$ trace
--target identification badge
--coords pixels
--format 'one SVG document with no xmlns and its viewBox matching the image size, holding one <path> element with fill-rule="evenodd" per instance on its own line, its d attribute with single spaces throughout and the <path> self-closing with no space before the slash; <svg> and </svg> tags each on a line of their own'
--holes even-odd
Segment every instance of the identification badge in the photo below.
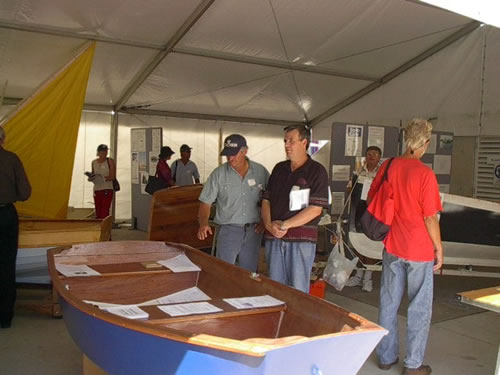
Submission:
<svg viewBox="0 0 500 375">
<path fill-rule="evenodd" d="M 256 181 L 253 179 L 248 179 L 248 184 L 249 186 L 253 186 L 256 185 Z"/>
</svg>

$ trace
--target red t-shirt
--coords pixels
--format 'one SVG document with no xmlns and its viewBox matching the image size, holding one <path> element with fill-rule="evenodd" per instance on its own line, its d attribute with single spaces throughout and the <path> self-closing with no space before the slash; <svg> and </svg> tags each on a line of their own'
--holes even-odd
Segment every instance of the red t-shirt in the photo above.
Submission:
<svg viewBox="0 0 500 375">
<path fill-rule="evenodd" d="M 388 252 L 398 257 L 412 261 L 434 261 L 434 246 L 428 233 L 424 221 L 424 217 L 432 216 L 442 210 L 438 186 L 435 173 L 418 159 L 408 159 L 399 157 L 394 159 L 388 171 L 388 180 L 392 187 L 394 198 L 394 218 L 389 233 L 383 242 Z M 386 160 L 379 170 L 370 188 L 369 197 L 373 198 L 379 186 L 388 162 Z"/>
</svg>

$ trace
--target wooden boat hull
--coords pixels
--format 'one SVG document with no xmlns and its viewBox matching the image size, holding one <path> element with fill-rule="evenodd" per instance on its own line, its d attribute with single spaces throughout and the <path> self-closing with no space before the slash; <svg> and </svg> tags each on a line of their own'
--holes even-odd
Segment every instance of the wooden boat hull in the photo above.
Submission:
<svg viewBox="0 0 500 375">
<path fill-rule="evenodd" d="M 470 266 L 490 268 L 490 271 L 482 272 L 486 276 L 495 276 L 500 277 L 498 273 L 500 266 L 500 204 L 492 202 L 442 193 L 442 200 L 443 210 L 440 215 L 440 223 L 444 254 L 444 266 Z M 356 216 L 356 210 L 359 203 L 360 189 L 353 193 L 351 210 L 348 227 L 348 243 L 360 254 L 373 260 L 382 260 L 383 242 L 373 241 L 367 238 L 361 231 L 359 220 L 359 214 Z M 455 274 L 462 274 L 460 271 Z"/>
<path fill-rule="evenodd" d="M 202 269 L 198 275 L 166 273 L 162 271 L 140 272 L 134 276 L 123 269 L 134 270 L 135 265 L 121 263 L 122 270 L 107 275 L 73 279 L 59 275 L 55 269 L 54 255 L 63 249 L 49 250 L 49 266 L 54 285 L 60 295 L 64 319 L 71 337 L 89 359 L 109 374 L 231 374 L 356 374 L 379 341 L 387 332 L 380 327 L 335 305 L 221 261 L 195 249 L 183 245 L 167 244 L 174 249 L 182 249 L 190 259 Z M 186 286 L 196 285 L 211 295 L 228 297 L 251 296 L 268 294 L 287 303 L 283 310 L 228 311 L 180 321 L 167 317 L 158 318 L 153 306 L 149 306 L 150 318 L 146 321 L 130 320 L 109 313 L 81 301 L 92 296 L 88 288 L 97 288 L 96 296 L 100 302 L 107 295 L 110 303 L 128 304 L 140 298 L 146 300 L 159 297 L 149 292 L 156 285 L 160 285 L 163 293 L 170 293 Z M 92 262 L 100 261 L 100 248 L 95 247 L 94 255 L 83 257 L 78 254 L 72 258 L 68 255 L 65 259 Z M 119 242 L 99 243 L 114 249 L 108 254 L 117 262 L 122 262 Z M 137 248 L 143 249 L 148 246 L 148 241 L 136 241 Z M 142 263 L 148 255 L 145 251 L 136 257 Z M 152 252 L 153 260 L 161 258 L 158 252 Z M 100 268 L 109 267 L 105 260 Z M 124 246 L 135 246 L 128 243 L 120 243 Z M 144 288 L 135 290 L 134 285 Z M 122 286 L 124 291 L 117 291 Z"/>
<path fill-rule="evenodd" d="M 173 374 L 182 375 L 203 374 L 210 375 L 233 374 L 243 375 L 278 374 L 356 374 L 385 333 L 382 331 L 333 337 L 274 350 L 266 353 L 265 357 L 256 357 L 213 349 L 197 345 L 192 345 L 147 334 L 104 321 L 83 312 L 62 300 L 61 305 L 66 326 L 72 338 L 86 356 L 109 374 L 138 375 L 136 374 L 161 375 Z"/>
<path fill-rule="evenodd" d="M 50 278 L 47 265 L 47 250 L 55 247 L 89 242 L 106 241 L 110 239 L 112 223 L 112 215 L 102 220 L 96 219 L 71 219 L 63 220 L 33 219 L 21 218 L 19 226 L 19 240 L 18 244 L 19 248 L 16 263 L 16 279 L 18 283 L 50 284 Z"/>
</svg>

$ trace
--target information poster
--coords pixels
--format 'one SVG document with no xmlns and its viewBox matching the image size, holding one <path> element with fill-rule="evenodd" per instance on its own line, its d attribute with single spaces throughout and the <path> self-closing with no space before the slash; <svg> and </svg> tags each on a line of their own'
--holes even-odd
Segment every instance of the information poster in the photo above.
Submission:
<svg viewBox="0 0 500 375">
<path fill-rule="evenodd" d="M 146 152 L 139 152 L 138 155 L 139 171 L 147 172 L 147 156 Z"/>
<path fill-rule="evenodd" d="M 446 135 L 442 134 L 444 135 L 440 135 L 440 139 L 439 144 L 440 149 L 445 150 L 451 150 L 453 145 L 453 136 L 451 135 Z"/>
<path fill-rule="evenodd" d="M 155 129 L 152 129 L 152 153 L 156 155 L 157 156 L 159 155 L 162 144 L 162 135 L 161 129 L 157 128 L 153 128 Z"/>
<path fill-rule="evenodd" d="M 384 153 L 384 138 L 385 130 L 383 127 L 369 126 L 368 129 L 367 147 L 374 146 L 376 146 L 380 148 L 382 152 L 382 157 Z"/>
<path fill-rule="evenodd" d="M 332 214 L 336 215 L 340 215 L 342 214 L 345 201 L 345 196 L 344 192 L 332 192 Z"/>
<path fill-rule="evenodd" d="M 131 151 L 134 152 L 146 152 L 146 130 L 144 129 L 134 129 L 132 130 L 131 131 Z"/>
<path fill-rule="evenodd" d="M 353 125 L 347 125 L 346 129 L 345 144 L 345 156 L 362 156 L 363 132 L 363 126 Z"/>
<path fill-rule="evenodd" d="M 436 153 L 437 143 L 437 136 L 436 134 L 432 134 L 431 136 L 431 140 L 426 152 L 429 154 L 434 154 Z"/>
<path fill-rule="evenodd" d="M 141 191 L 142 194 L 148 194 L 145 190 L 145 188 L 147 184 L 149 178 L 149 174 L 146 172 L 140 172 Z"/>
<path fill-rule="evenodd" d="M 434 155 L 434 164 L 433 162 L 434 170 L 435 174 L 438 174 L 449 175 L 451 171 L 451 156 L 449 155 Z"/>
<path fill-rule="evenodd" d="M 139 184 L 139 172 L 138 153 L 136 152 L 132 152 L 131 155 L 131 183 L 135 184 Z"/>
<path fill-rule="evenodd" d="M 350 179 L 350 165 L 332 165 L 332 181 L 349 181 Z"/>
<path fill-rule="evenodd" d="M 159 159 L 158 158 L 158 153 L 157 153 L 154 151 L 150 151 L 149 154 L 149 174 L 151 175 L 155 175 L 156 173 L 156 166 Z"/>
</svg>

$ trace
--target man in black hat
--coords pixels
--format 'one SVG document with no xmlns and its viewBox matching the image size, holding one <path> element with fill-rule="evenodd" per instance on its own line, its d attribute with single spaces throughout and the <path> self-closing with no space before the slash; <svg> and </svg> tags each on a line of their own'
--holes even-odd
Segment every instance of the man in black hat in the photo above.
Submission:
<svg viewBox="0 0 500 375">
<path fill-rule="evenodd" d="M 219 226 L 217 241 L 217 257 L 230 263 L 234 264 L 237 258 L 240 266 L 252 272 L 257 270 L 260 248 L 263 232 L 263 227 L 260 223 L 260 209 L 259 205 L 261 191 L 266 189 L 269 173 L 264 166 L 249 160 L 247 156 L 248 147 L 245 138 L 238 134 L 232 134 L 225 139 L 224 146 L 221 155 L 227 156 L 227 162 L 215 169 L 210 175 L 200 195 L 199 224 L 198 237 L 201 241 L 213 232 L 208 222 L 211 204 L 216 202 L 216 215 L 214 220 Z"/>
<path fill-rule="evenodd" d="M 190 160 L 192 148 L 187 145 L 188 144 L 183 144 L 180 148 L 180 152 L 181 158 L 174 161 L 171 165 L 173 179 L 178 187 L 179 186 L 191 185 L 195 183 L 198 184 L 200 183 L 200 176 L 196 164 Z"/>
<path fill-rule="evenodd" d="M 0 125 L 0 239 L 0 328 L 9 328 L 14 314 L 14 308 L 16 296 L 16 282 L 15 275 L 18 244 L 19 223 L 16 209 L 13 203 L 17 201 L 25 201 L 31 196 L 31 187 L 21 161 L 15 153 L 7 151 L 3 147 L 4 141 L 6 137 L 4 129 Z"/>
</svg>

